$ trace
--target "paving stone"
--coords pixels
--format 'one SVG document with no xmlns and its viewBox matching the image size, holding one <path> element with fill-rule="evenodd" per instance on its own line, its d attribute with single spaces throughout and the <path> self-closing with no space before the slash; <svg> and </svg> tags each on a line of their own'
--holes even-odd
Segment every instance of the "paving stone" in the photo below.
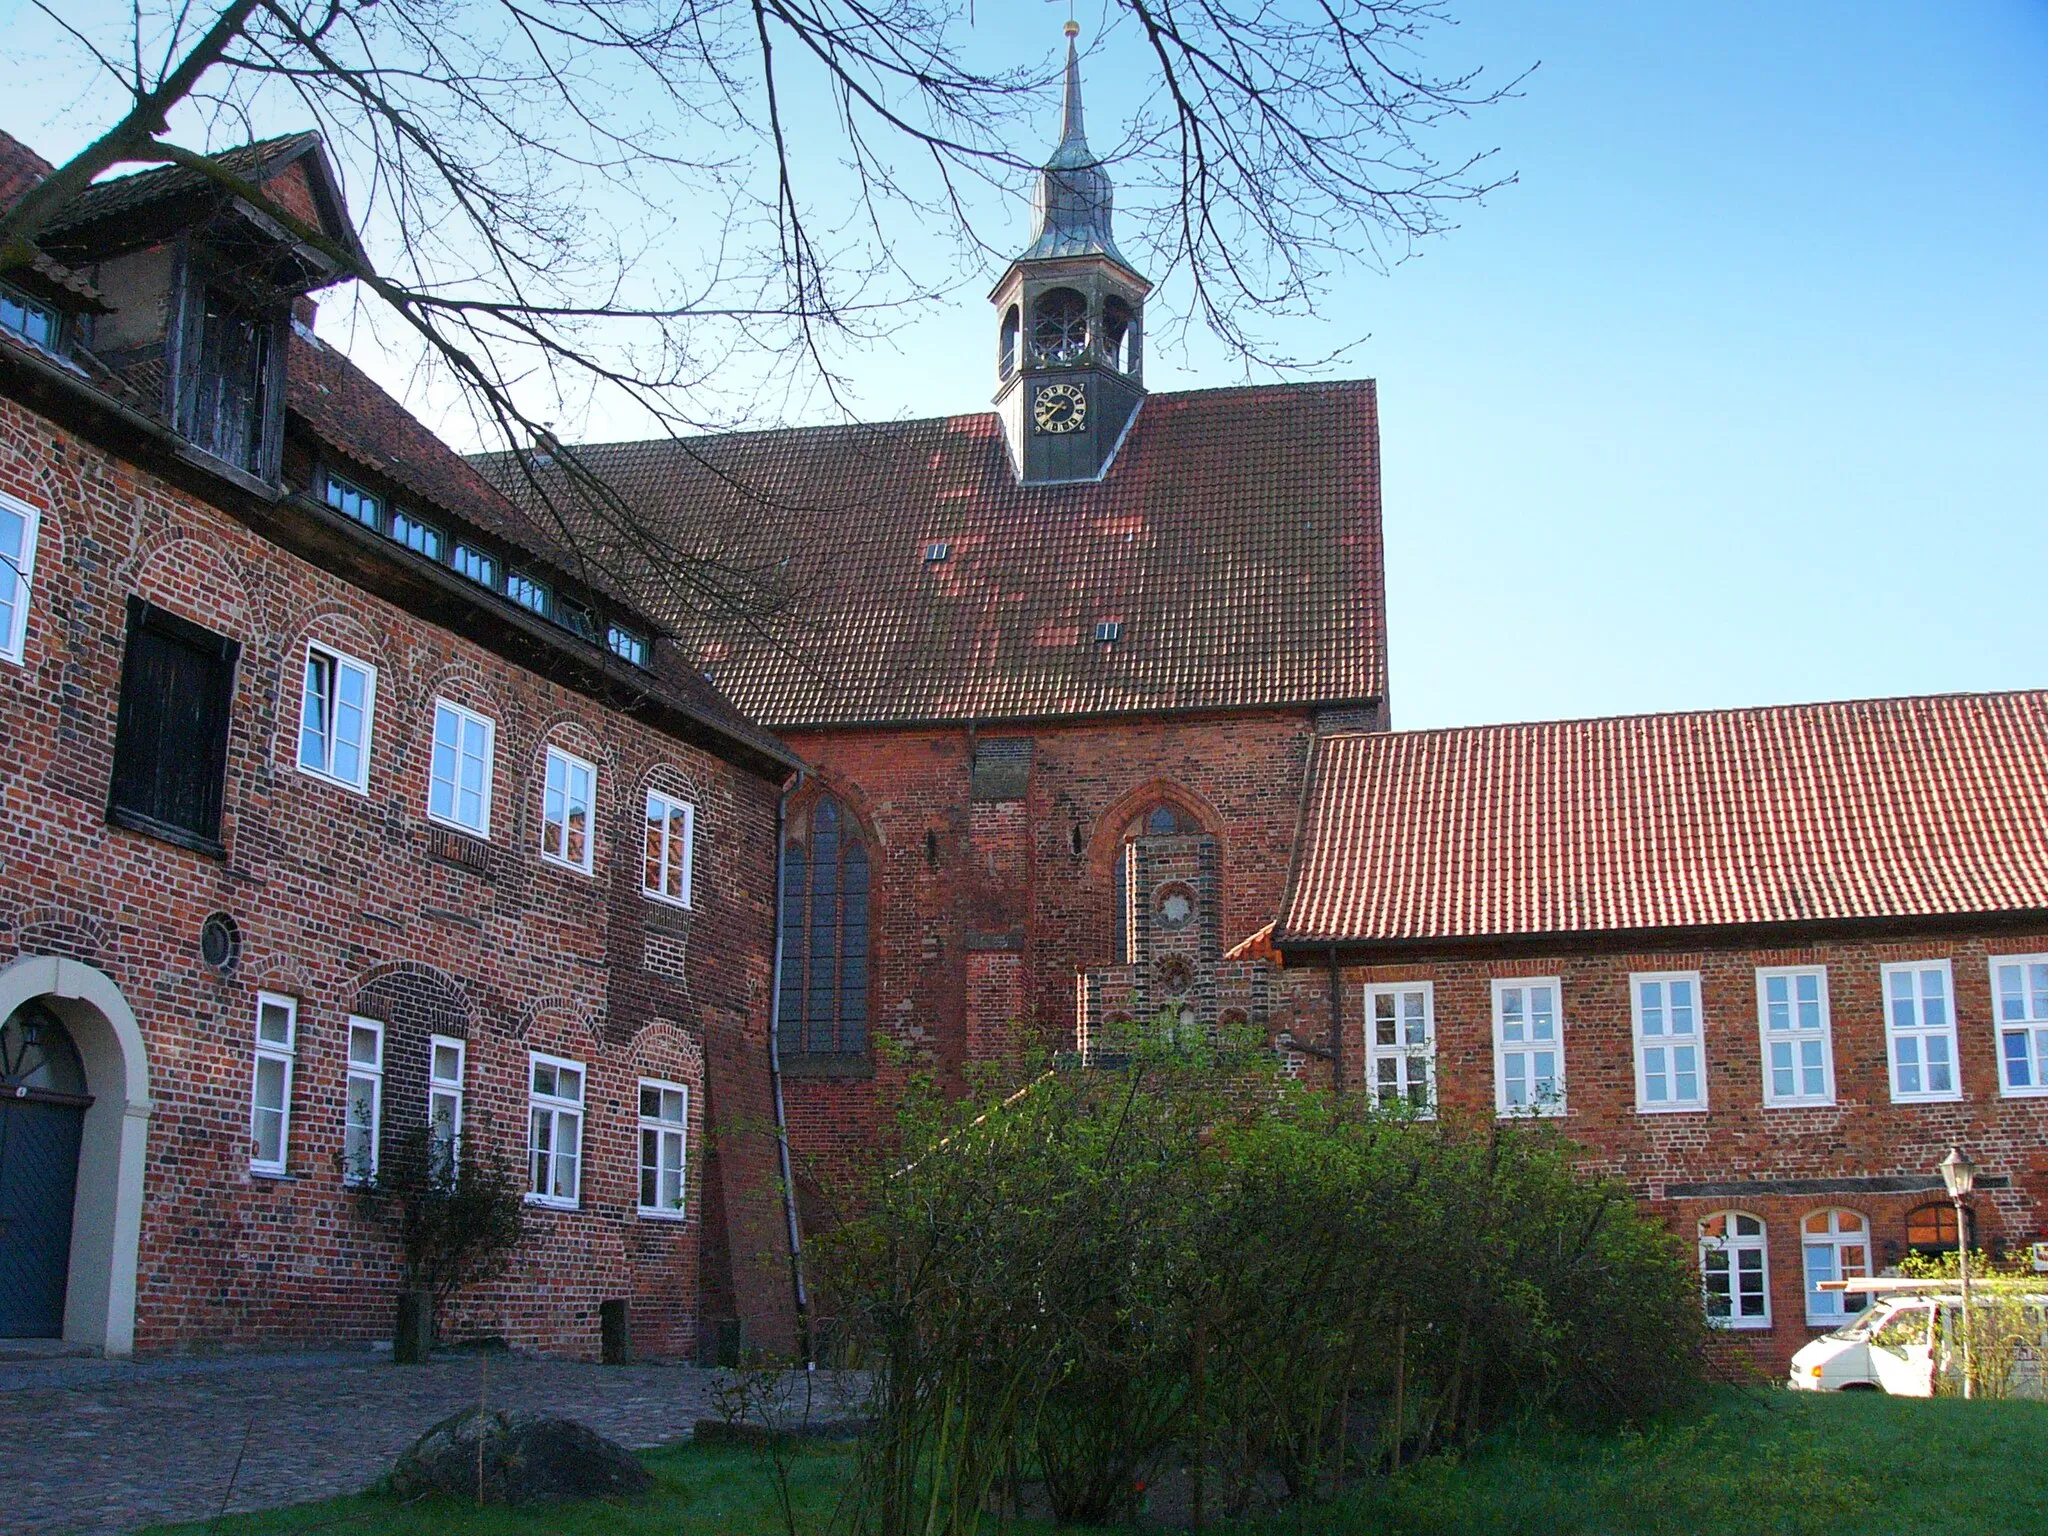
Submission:
<svg viewBox="0 0 2048 1536">
<path fill-rule="evenodd" d="M 506 1356 L 441 1359 L 423 1366 L 394 1366 L 388 1359 L 352 1354 L 244 1357 L 142 1362 L 64 1361 L 0 1364 L 0 1524 L 10 1536 L 114 1536 L 152 1523 L 208 1519 L 221 1511 L 251 1511 L 361 1490 L 381 1478 L 399 1453 L 432 1424 L 486 1396 L 491 1407 L 565 1415 L 635 1449 L 686 1439 L 697 1418 L 718 1416 L 714 1395 L 722 1373 L 677 1366 L 601 1366 Z M 822 1385 L 836 1403 L 841 1385 L 826 1377 Z"/>
</svg>

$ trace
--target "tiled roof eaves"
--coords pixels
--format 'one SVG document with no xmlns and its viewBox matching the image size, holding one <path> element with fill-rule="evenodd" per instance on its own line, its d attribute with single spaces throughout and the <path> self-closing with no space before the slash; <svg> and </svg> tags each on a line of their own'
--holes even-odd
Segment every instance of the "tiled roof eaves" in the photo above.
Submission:
<svg viewBox="0 0 2048 1536">
<path fill-rule="evenodd" d="M 778 780 L 802 766 L 801 759 L 771 734 L 722 706 L 713 710 L 684 696 L 660 676 L 639 673 L 608 653 L 507 604 L 481 604 L 462 579 L 321 505 L 244 474 L 197 451 L 165 427 L 68 370 L 61 362 L 24 347 L 0 344 L 0 394 L 198 496 L 280 547 L 537 672 L 647 720 L 653 727 L 694 742 L 765 777 Z M 425 593 L 438 587 L 459 609 L 423 605 Z M 448 622 L 456 611 L 467 615 L 470 622 Z"/>
<path fill-rule="evenodd" d="M 1062 710 L 1040 713 L 974 715 L 965 713 L 924 716 L 897 715 L 866 720 L 834 720 L 762 721 L 767 728 L 781 732 L 859 732 L 965 726 L 1005 728 L 1051 722 L 1074 725 L 1139 719 L 1180 720 L 1232 717 L 1253 711 L 1263 714 L 1377 707 L 1381 701 L 1375 697 L 1347 695 L 1293 699 L 1260 698 L 1243 702 L 1202 703 L 1184 706 L 1156 706 L 1106 707 L 1098 711 Z"/>
</svg>

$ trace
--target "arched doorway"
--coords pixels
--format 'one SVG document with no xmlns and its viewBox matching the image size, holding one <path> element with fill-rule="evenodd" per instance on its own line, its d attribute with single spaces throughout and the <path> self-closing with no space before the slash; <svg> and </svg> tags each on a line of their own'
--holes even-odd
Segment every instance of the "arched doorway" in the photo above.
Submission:
<svg viewBox="0 0 2048 1536">
<path fill-rule="evenodd" d="M 40 999 L 22 1004 L 0 1024 L 0 1338 L 55 1338 L 62 1337 L 79 1158 L 86 1112 L 91 1103 L 83 1064 L 62 1020 Z"/>
<path fill-rule="evenodd" d="M 6 1082 L 0 1100 L 7 1105 L 7 1229 L 0 1229 L 0 1265 L 15 1267 L 0 1279 L 0 1293 L 13 1291 L 16 1278 L 40 1276 L 40 1288 L 25 1299 L 0 1294 L 1 1333 L 49 1337 L 51 1306 L 58 1310 L 62 1339 L 114 1357 L 132 1353 L 150 1098 L 147 1053 L 136 1017 L 112 978 L 88 964 L 52 956 L 34 956 L 0 968 L 0 1023 L 6 1024 Z M 18 1234 L 34 1230 L 33 1265 Z M 62 1254 L 62 1269 L 53 1281 L 51 1244 Z M 71 1172 L 68 1202 L 62 1189 L 67 1165 Z M 34 1105 L 65 1113 L 35 1114 Z"/>
</svg>

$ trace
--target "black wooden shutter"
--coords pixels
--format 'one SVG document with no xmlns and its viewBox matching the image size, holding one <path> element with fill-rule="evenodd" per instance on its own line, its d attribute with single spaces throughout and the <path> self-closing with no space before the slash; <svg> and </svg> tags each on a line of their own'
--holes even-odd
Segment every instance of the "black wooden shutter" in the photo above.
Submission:
<svg viewBox="0 0 2048 1536">
<path fill-rule="evenodd" d="M 132 596 L 128 599 L 128 632 L 109 810 L 110 820 L 204 852 L 221 854 L 220 827 L 230 706 L 239 644 Z"/>
</svg>

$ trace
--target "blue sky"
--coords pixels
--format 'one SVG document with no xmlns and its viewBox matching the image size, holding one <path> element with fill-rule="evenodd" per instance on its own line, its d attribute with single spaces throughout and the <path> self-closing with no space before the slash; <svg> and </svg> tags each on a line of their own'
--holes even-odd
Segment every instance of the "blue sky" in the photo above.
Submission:
<svg viewBox="0 0 2048 1536">
<path fill-rule="evenodd" d="M 1491 0 L 1455 8 L 1463 23 L 1432 58 L 1504 75 L 1541 61 L 1519 97 L 1446 134 L 1442 148 L 1494 146 L 1518 178 L 1408 263 L 1348 280 L 1309 318 L 1274 327 L 1276 345 L 1301 356 L 1365 338 L 1336 373 L 1380 381 L 1394 721 L 1411 726 L 2048 684 L 2048 25 L 2048 0 L 1666 4 Z M 983 409 L 991 386 L 990 271 L 973 271 L 891 340 L 845 359 L 863 414 L 893 418 Z M 80 142 L 93 114 L 64 116 L 76 86 L 49 75 L 23 88 L 5 126 L 58 154 Z M 1065 10 L 1033 0 L 980 0 L 977 47 L 1050 53 Z M 1239 382 L 1243 371 L 1211 345 L 1150 349 L 1147 382 L 1156 390 Z M 1126 39 L 1113 38 L 1089 63 L 1090 132 L 1100 149 L 1114 141 Z M 0 0 L 0 29 L 29 21 L 18 0 Z M 954 271 L 951 251 L 932 245 L 930 270 Z"/>
</svg>

